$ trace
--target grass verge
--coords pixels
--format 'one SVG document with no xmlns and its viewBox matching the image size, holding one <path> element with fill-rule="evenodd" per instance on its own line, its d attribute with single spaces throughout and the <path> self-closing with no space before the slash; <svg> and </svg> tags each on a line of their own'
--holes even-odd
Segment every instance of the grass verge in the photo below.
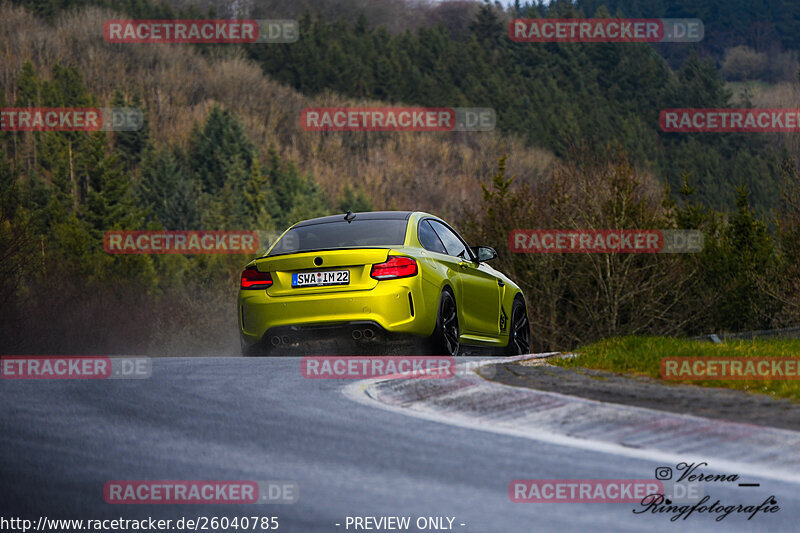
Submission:
<svg viewBox="0 0 800 533">
<path fill-rule="evenodd" d="M 663 380 L 660 374 L 660 360 L 667 357 L 765 357 L 800 358 L 800 340 L 790 339 L 748 340 L 734 340 L 719 344 L 702 341 L 657 337 L 624 337 L 603 340 L 577 349 L 578 357 L 548 361 L 555 365 L 570 368 L 589 368 L 622 374 L 651 377 L 670 384 L 681 383 L 699 386 L 729 388 L 800 401 L 800 379 L 767 380 L 724 380 L 690 381 Z"/>
</svg>

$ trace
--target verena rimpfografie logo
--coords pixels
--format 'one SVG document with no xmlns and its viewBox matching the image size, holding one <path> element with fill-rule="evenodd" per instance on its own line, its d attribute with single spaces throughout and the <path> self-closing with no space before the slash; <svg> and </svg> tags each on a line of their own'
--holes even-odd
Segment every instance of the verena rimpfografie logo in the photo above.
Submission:
<svg viewBox="0 0 800 533">
<path fill-rule="evenodd" d="M 207 480 L 116 480 L 105 483 L 103 491 L 104 500 L 110 504 L 293 504 L 299 499 L 299 484 L 293 481 L 253 481 Z"/>
<path fill-rule="evenodd" d="M 435 379 L 450 378 L 456 376 L 456 362 L 452 356 L 311 356 L 301 358 L 301 375 L 308 379 L 363 379 L 381 377 L 401 379 Z"/>
<path fill-rule="evenodd" d="M 259 236 L 257 231 L 229 231 L 225 230 L 215 231 L 186 230 L 176 231 L 169 230 L 157 231 L 132 231 L 115 230 L 104 233 L 103 245 L 106 252 L 113 254 L 255 254 L 260 248 Z"/>
<path fill-rule="evenodd" d="M 508 30 L 510 39 L 517 42 L 530 43 L 563 42 L 597 43 L 654 42 L 700 42 L 704 36 L 704 25 L 700 19 L 630 19 L 614 18 L 602 19 L 598 18 L 590 19 L 555 19 L 544 18 L 540 19 L 514 19 L 509 23 Z"/>
<path fill-rule="evenodd" d="M 0 374 L 3 379 L 15 379 L 19 380 L 42 379 L 46 380 L 55 379 L 143 379 L 151 377 L 151 359 L 143 357 L 74 356 L 28 356 L 11 355 L 0 358 Z"/>
<path fill-rule="evenodd" d="M 103 32 L 105 41 L 112 43 L 137 43 L 220 44 L 285 43 L 296 42 L 299 36 L 299 26 L 296 20 L 287 19 L 277 20 L 249 20 L 218 19 L 214 20 L 109 20 L 105 22 Z"/>
<path fill-rule="evenodd" d="M 660 376 L 666 380 L 800 380 L 800 359 L 775 357 L 764 358 L 756 357 L 726 357 L 711 356 L 707 357 L 665 357 L 660 360 Z"/>
<path fill-rule="evenodd" d="M 435 108 L 413 107 L 375 107 L 369 108 L 351 107 L 332 107 L 328 108 L 306 108 L 301 111 L 300 118 L 301 128 L 306 131 L 342 132 L 349 131 L 407 131 L 430 132 L 465 131 L 490 131 L 495 128 L 496 114 L 492 108 Z"/>
<path fill-rule="evenodd" d="M 727 504 L 718 499 L 712 502 L 712 497 L 708 495 L 689 497 L 682 501 L 683 505 L 675 505 L 680 498 L 670 493 L 660 493 L 645 498 L 640 502 L 640 506 L 634 509 L 633 513 L 639 515 L 649 514 L 669 517 L 669 521 L 686 520 L 694 513 L 715 516 L 715 521 L 720 522 L 732 514 L 746 515 L 748 521 L 760 515 L 777 513 L 780 509 L 776 496 L 772 495 L 762 500 L 763 494 L 745 504 L 739 497 L 736 504 Z M 674 469 L 681 473 L 674 482 L 674 486 L 703 487 L 726 486 L 731 489 L 740 488 L 746 491 L 760 488 L 760 483 L 741 483 L 738 474 L 709 473 L 700 469 L 709 466 L 707 462 L 681 462 L 676 464 L 675 469 L 669 466 L 660 466 L 655 469 L 656 480 L 673 480 Z"/>
<path fill-rule="evenodd" d="M 714 132 L 718 133 L 735 132 L 800 132 L 800 109 L 794 108 L 678 108 L 661 110 L 659 123 L 663 132 Z"/>
<path fill-rule="evenodd" d="M 529 229 L 531 230 L 514 230 L 509 235 L 509 246 L 512 252 L 519 253 L 695 253 L 702 250 L 704 241 L 703 234 L 700 230 L 643 230 L 636 229 L 608 230 Z"/>
<path fill-rule="evenodd" d="M 143 112 L 137 108 L 94 108 L 34 107 L 23 108 L 11 107 L 0 108 L 0 131 L 139 131 L 143 125 Z"/>
</svg>

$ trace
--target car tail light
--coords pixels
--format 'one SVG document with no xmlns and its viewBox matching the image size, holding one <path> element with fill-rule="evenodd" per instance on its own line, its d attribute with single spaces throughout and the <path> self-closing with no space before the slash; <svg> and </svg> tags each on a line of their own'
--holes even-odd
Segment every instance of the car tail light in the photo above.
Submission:
<svg viewBox="0 0 800 533">
<path fill-rule="evenodd" d="M 255 266 L 247 267 L 243 272 L 242 271 L 240 288 L 254 290 L 259 289 L 261 290 L 269 288 L 273 283 L 269 272 L 259 272 Z"/>
<path fill-rule="evenodd" d="M 392 256 L 385 262 L 373 265 L 371 271 L 370 276 L 375 279 L 381 280 L 407 277 L 416 275 L 418 270 L 416 261 L 412 258 L 400 256 Z"/>
</svg>

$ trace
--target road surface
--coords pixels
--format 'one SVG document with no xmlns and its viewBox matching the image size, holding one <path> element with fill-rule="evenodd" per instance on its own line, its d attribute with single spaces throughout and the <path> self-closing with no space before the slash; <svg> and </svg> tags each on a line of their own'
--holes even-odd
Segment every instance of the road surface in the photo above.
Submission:
<svg viewBox="0 0 800 533">
<path fill-rule="evenodd" d="M 409 517 L 412 532 L 419 517 L 443 517 L 441 524 L 462 532 L 707 531 L 795 531 L 800 520 L 800 493 L 796 484 L 748 477 L 747 482 L 761 483 L 760 487 L 742 488 L 723 483 L 709 484 L 706 493 L 726 504 L 757 505 L 773 494 L 781 510 L 747 520 L 745 515 L 734 513 L 717 523 L 718 514 L 696 514 L 673 523 L 667 514 L 633 514 L 641 505 L 630 503 L 515 503 L 509 500 L 508 484 L 516 479 L 650 479 L 661 464 L 425 420 L 355 402 L 342 392 L 352 381 L 305 379 L 301 375 L 299 358 L 220 358 L 154 358 L 151 378 L 138 380 L 0 380 L 0 442 L 1 516 L 5 518 L 124 519 L 265 516 L 278 517 L 279 531 L 306 533 L 368 530 L 347 526 L 347 517 Z M 294 504 L 126 505 L 105 503 L 103 488 L 111 480 L 291 480 L 299 486 L 299 498 Z"/>
</svg>

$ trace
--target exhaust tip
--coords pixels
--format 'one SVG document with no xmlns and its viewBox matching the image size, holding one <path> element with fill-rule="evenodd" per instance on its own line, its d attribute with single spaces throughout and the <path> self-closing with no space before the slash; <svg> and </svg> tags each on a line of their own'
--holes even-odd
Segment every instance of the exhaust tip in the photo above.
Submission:
<svg viewBox="0 0 800 533">
<path fill-rule="evenodd" d="M 363 333 L 363 337 L 366 339 L 371 339 L 375 337 L 375 331 L 370 328 L 366 328 Z"/>
<path fill-rule="evenodd" d="M 358 340 L 362 338 L 362 331 L 357 329 L 354 329 L 351 334 L 352 338 L 356 340 Z"/>
<path fill-rule="evenodd" d="M 278 346 L 280 343 L 281 345 L 281 340 L 278 336 L 274 336 L 272 337 L 271 337 L 270 341 L 273 346 Z"/>
<path fill-rule="evenodd" d="M 281 338 L 281 342 L 284 344 L 289 344 L 290 342 L 289 338 L 288 336 L 284 336 Z"/>
</svg>

